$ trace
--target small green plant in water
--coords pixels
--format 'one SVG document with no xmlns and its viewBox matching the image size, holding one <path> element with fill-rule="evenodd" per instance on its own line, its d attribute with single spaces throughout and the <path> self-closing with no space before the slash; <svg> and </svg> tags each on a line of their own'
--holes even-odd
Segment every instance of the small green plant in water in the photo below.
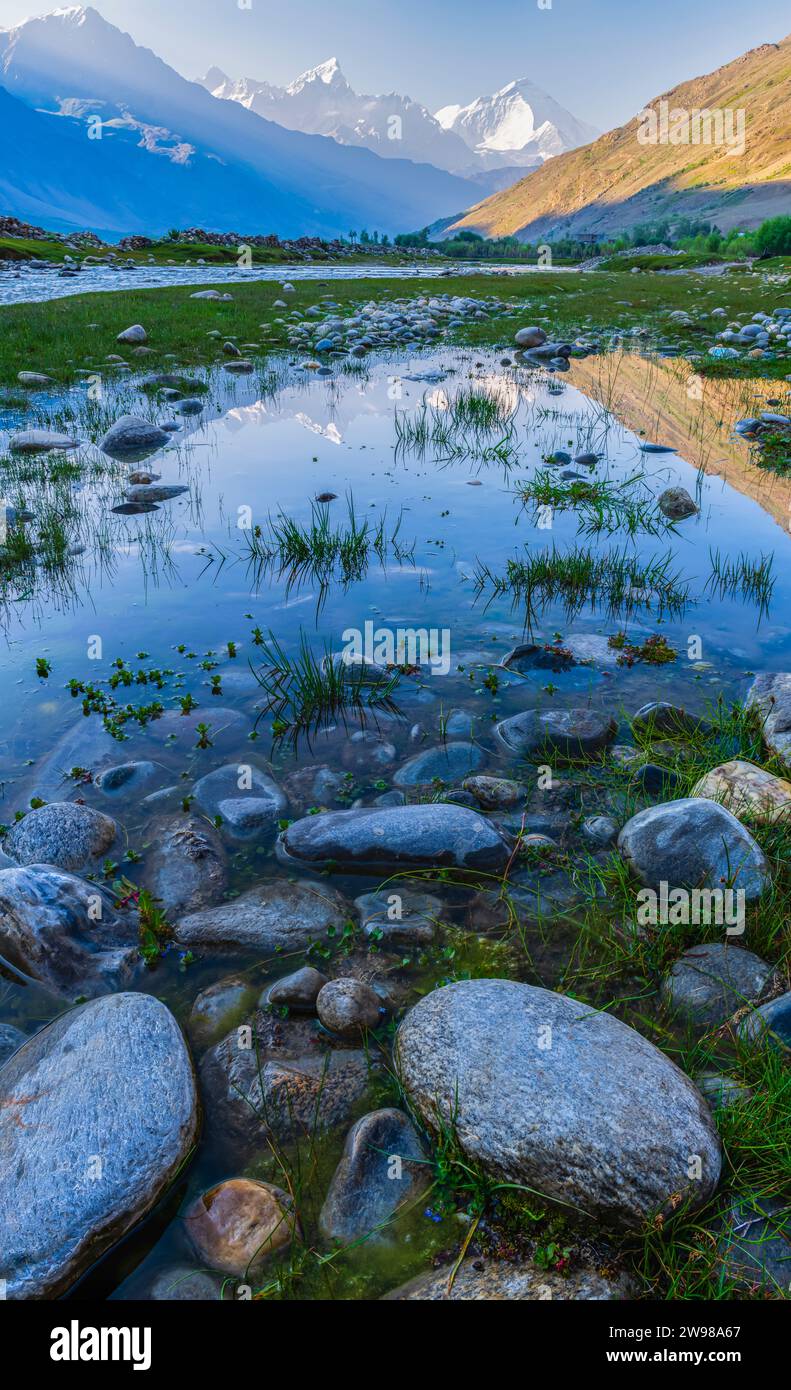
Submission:
<svg viewBox="0 0 791 1390">
<path fill-rule="evenodd" d="M 619 653 L 618 664 L 631 668 L 638 660 L 650 665 L 661 665 L 671 663 L 677 660 L 677 651 L 670 647 L 664 635 L 655 634 L 646 639 L 641 645 L 628 642 L 626 633 L 620 632 L 608 638 L 608 645 Z"/>
</svg>

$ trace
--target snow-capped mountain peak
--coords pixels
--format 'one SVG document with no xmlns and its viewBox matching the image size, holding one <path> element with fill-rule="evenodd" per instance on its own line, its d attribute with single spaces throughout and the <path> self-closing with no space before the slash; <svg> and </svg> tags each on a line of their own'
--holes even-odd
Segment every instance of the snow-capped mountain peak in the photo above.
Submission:
<svg viewBox="0 0 791 1390">
<path fill-rule="evenodd" d="M 295 96 L 314 84 L 321 84 L 327 87 L 332 86 L 336 87 L 348 88 L 348 84 L 342 72 L 337 57 L 332 57 L 324 62 L 304 72 L 299 76 L 285 89 L 288 95 Z"/>
<path fill-rule="evenodd" d="M 579 120 L 526 77 L 509 83 L 492 95 L 478 98 L 466 106 L 449 105 L 436 112 L 436 119 L 443 128 L 460 136 L 470 148 L 491 167 L 495 161 L 522 165 L 543 160 L 594 140 L 599 133 L 593 127 Z"/>
<path fill-rule="evenodd" d="M 588 142 L 598 134 L 526 79 L 512 81 L 491 96 L 479 98 L 468 105 L 446 105 L 434 115 L 420 103 L 394 92 L 372 96 L 356 93 L 346 79 L 335 56 L 301 74 L 285 88 L 249 78 L 235 80 L 214 68 L 199 82 L 217 98 L 235 101 L 289 129 L 331 137 L 340 144 L 362 145 L 385 158 L 407 158 L 480 180 L 489 190 L 512 183 L 525 168 L 538 167 L 546 158 Z"/>
</svg>

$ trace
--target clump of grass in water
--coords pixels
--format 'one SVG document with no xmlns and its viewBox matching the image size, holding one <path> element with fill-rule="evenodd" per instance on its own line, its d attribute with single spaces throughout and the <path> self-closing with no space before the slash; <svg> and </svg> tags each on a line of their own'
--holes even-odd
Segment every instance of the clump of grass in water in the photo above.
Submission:
<svg viewBox="0 0 791 1390">
<path fill-rule="evenodd" d="M 507 408 L 497 397 L 471 390 L 461 390 L 448 404 L 447 408 L 425 402 L 413 416 L 407 416 L 405 412 L 395 412 L 396 450 L 401 453 L 410 452 L 422 457 L 430 448 L 444 461 L 473 456 L 485 461 L 511 463 L 517 455 L 515 418 L 516 410 Z M 494 432 L 499 432 L 500 439 L 492 440 Z"/>
<path fill-rule="evenodd" d="M 325 643 L 323 656 L 316 656 L 305 633 L 301 633 L 298 654 L 294 657 L 289 657 L 271 630 L 261 644 L 264 660 L 259 669 L 251 668 L 266 697 L 266 702 L 256 722 L 266 715 L 273 716 L 272 733 L 277 740 L 287 738 L 295 744 L 301 736 L 308 738 L 334 719 L 341 719 L 346 727 L 350 718 L 362 726 L 376 710 L 398 713 L 393 696 L 400 679 L 398 670 L 387 677 L 363 665 L 345 664 L 340 655 L 333 653 L 331 643 Z"/>
<path fill-rule="evenodd" d="M 752 560 L 744 553 L 739 553 L 734 560 L 723 556 L 719 550 L 708 552 L 712 569 L 705 589 L 720 598 L 728 596 L 739 596 L 758 605 L 761 613 L 767 613 L 775 583 L 775 577 L 772 572 L 774 555 L 762 556 L 756 561 Z"/>
<path fill-rule="evenodd" d="M 305 579 L 317 582 L 325 589 L 333 579 L 349 584 L 364 578 L 373 555 L 383 567 L 389 554 L 399 563 L 412 560 L 414 545 L 404 546 L 398 540 L 402 518 L 400 513 L 392 532 L 388 532 L 385 513 L 374 522 L 357 517 L 352 496 L 347 495 L 347 520 L 345 524 L 332 524 L 329 503 L 312 502 L 310 523 L 306 525 L 281 512 L 274 518 L 270 517 L 265 528 L 255 527 L 246 537 L 250 561 L 257 584 L 264 572 L 276 569 L 279 577 L 286 576 L 289 587 Z"/>
<path fill-rule="evenodd" d="M 642 560 L 625 549 L 601 554 L 579 546 L 563 552 L 554 545 L 524 559 L 509 559 L 504 575 L 496 575 L 485 562 L 476 561 L 474 576 L 477 593 L 490 592 L 489 602 L 499 595 L 511 594 L 514 606 L 522 603 L 526 609 L 525 626 L 530 631 L 545 606 L 557 600 L 563 602 L 567 618 L 576 615 L 586 605 L 605 608 L 609 614 L 629 614 L 656 601 L 658 613 L 680 616 L 689 600 L 689 588 L 671 568 L 672 556 Z"/>
<path fill-rule="evenodd" d="M 605 480 L 573 480 L 566 486 L 559 484 L 548 471 L 539 471 L 531 481 L 520 485 L 516 490 L 525 503 L 532 503 L 536 508 L 547 507 L 559 510 L 574 508 L 578 515 L 578 529 L 580 533 L 590 535 L 623 531 L 632 536 L 640 532 L 656 535 L 675 529 L 658 508 L 652 496 L 635 497 L 628 494 L 626 490 L 639 484 L 641 480 L 635 476 L 616 486 Z"/>
</svg>

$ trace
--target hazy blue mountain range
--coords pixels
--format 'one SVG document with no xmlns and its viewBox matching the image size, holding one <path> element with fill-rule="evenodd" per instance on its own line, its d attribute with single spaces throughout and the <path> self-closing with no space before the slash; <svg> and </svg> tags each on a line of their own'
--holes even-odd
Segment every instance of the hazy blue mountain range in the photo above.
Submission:
<svg viewBox="0 0 791 1390">
<path fill-rule="evenodd" d="M 402 159 L 382 159 L 370 150 L 287 129 L 232 101 L 217 100 L 198 83 L 190 82 L 90 8 L 68 8 L 0 32 L 0 87 L 5 89 L 0 127 L 0 187 L 3 210 L 62 230 L 87 227 L 102 234 L 122 232 L 162 233 L 172 226 L 200 225 L 212 230 L 260 230 L 286 236 L 306 234 L 333 236 L 364 227 L 394 233 L 461 210 L 480 198 L 480 185 L 429 165 Z M 96 117 L 101 118 L 102 139 L 88 139 Z"/>
<path fill-rule="evenodd" d="M 235 101 L 248 109 L 289 129 L 329 136 L 340 143 L 367 147 L 384 158 L 407 157 L 470 178 L 489 190 L 504 187 L 523 175 L 526 169 L 540 167 L 544 160 L 596 138 L 597 130 L 580 121 L 527 79 L 512 82 L 495 94 L 479 98 L 466 106 L 448 106 L 433 114 L 422 104 L 397 93 L 373 96 L 354 92 L 335 57 L 301 74 L 285 88 L 250 77 L 234 79 L 215 66 L 199 81 L 217 98 Z"/>
</svg>

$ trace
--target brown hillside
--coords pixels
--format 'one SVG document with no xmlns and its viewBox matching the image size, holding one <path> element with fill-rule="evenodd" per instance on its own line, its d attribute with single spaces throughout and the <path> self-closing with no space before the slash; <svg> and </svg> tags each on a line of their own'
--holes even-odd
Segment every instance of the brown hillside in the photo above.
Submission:
<svg viewBox="0 0 791 1390">
<path fill-rule="evenodd" d="M 638 117 L 588 145 L 551 160 L 512 187 L 474 206 L 445 233 L 463 227 L 491 236 L 511 234 L 530 241 L 562 233 L 609 233 L 672 214 L 685 214 L 714 221 L 722 229 L 755 226 L 767 217 L 791 212 L 791 35 L 778 44 L 764 44 L 710 74 L 690 80 L 648 103 L 659 117 L 663 100 L 670 109 L 744 111 L 744 153 L 715 143 L 640 143 L 638 132 L 644 124 Z"/>
</svg>

